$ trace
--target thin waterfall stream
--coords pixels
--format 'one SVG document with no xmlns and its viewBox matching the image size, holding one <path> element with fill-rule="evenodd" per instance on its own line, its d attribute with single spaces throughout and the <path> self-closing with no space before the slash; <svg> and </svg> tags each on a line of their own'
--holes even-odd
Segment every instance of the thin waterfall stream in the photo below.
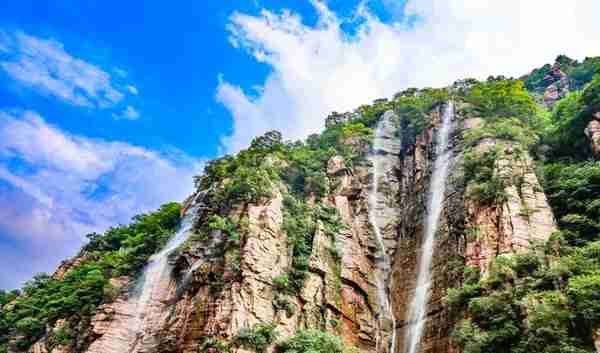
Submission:
<svg viewBox="0 0 600 353">
<path fill-rule="evenodd" d="M 369 221 L 372 225 L 377 244 L 377 264 L 379 268 L 379 275 L 377 281 L 378 297 L 380 308 L 380 326 L 387 326 L 391 323 L 391 336 L 389 345 L 383 351 L 381 345 L 387 341 L 380 336 L 378 340 L 378 352 L 395 352 L 396 323 L 390 298 L 389 287 L 390 289 L 391 257 L 393 250 L 386 244 L 384 233 L 387 226 L 394 222 L 398 212 L 390 200 L 393 195 L 386 189 L 393 177 L 395 167 L 398 163 L 398 156 L 401 146 L 400 139 L 396 136 L 398 120 L 396 115 L 391 111 L 385 113 L 377 126 L 373 142 L 373 151 L 369 159 L 372 165 L 372 171 L 373 179 L 368 198 L 369 214 Z"/>
<path fill-rule="evenodd" d="M 154 352 L 157 342 L 155 332 L 152 332 L 153 328 L 160 325 L 169 313 L 166 301 L 173 296 L 174 280 L 172 276 L 172 266 L 169 262 L 169 255 L 188 239 L 200 207 L 196 201 L 202 193 L 199 193 L 191 203 L 193 206 L 186 211 L 177 231 L 160 251 L 150 257 L 128 298 L 118 304 L 115 317 L 110 321 L 110 325 L 105 334 L 91 344 L 86 352 L 93 353 L 131 353 Z"/>
<path fill-rule="evenodd" d="M 448 147 L 454 113 L 454 104 L 449 101 L 442 115 L 441 126 L 437 133 L 437 143 L 435 151 L 435 158 L 427 200 L 424 240 L 422 247 L 418 270 L 417 282 L 409 315 L 409 328 L 406 332 L 406 346 L 404 352 L 409 353 L 415 353 L 420 343 L 426 320 L 427 305 L 429 300 L 431 284 L 431 270 L 435 237 L 437 231 L 442 209 L 451 156 Z"/>
<path fill-rule="evenodd" d="M 147 321 L 152 319 L 152 313 L 156 310 L 151 310 L 151 306 L 155 309 L 163 306 L 167 293 L 165 292 L 171 279 L 171 266 L 168 259 L 170 254 L 187 240 L 191 230 L 196 214 L 196 209 L 192 206 L 186 213 L 177 232 L 168 242 L 160 252 L 152 255 L 143 271 L 141 278 L 136 287 L 135 292 L 138 296 L 134 318 L 137 325 L 137 329 L 136 338 L 130 351 L 135 351 L 138 345 L 144 346 L 146 342 L 144 342 L 144 332 L 149 323 Z"/>
</svg>

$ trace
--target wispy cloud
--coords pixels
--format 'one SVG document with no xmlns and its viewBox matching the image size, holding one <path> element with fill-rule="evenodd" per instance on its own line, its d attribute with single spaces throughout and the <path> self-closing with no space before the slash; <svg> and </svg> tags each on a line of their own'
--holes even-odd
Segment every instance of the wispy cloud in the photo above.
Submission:
<svg viewBox="0 0 600 353">
<path fill-rule="evenodd" d="M 140 116 L 140 113 L 134 108 L 131 106 L 127 106 L 123 111 L 117 114 L 113 112 L 113 117 L 116 119 L 137 120 Z"/>
<path fill-rule="evenodd" d="M 139 93 L 138 89 L 134 86 L 133 85 L 129 85 L 128 84 L 127 89 L 130 93 L 134 95 L 138 95 Z"/>
<path fill-rule="evenodd" d="M 400 90 L 412 86 L 441 86 L 463 77 L 484 78 L 491 74 L 520 75 L 537 66 L 551 61 L 561 52 L 577 57 L 600 54 L 600 22 L 593 18 L 600 10 L 600 1 L 590 0 L 565 2 L 560 0 L 530 1 L 515 0 L 501 1 L 484 0 L 478 1 L 410 0 L 404 9 L 395 5 L 389 10 L 405 12 L 396 23 L 383 23 L 362 5 L 351 18 L 339 18 L 322 1 L 312 0 L 319 19 L 315 26 L 305 25 L 299 15 L 286 11 L 276 13 L 264 10 L 257 16 L 235 13 L 230 17 L 231 45 L 247 51 L 257 61 L 269 65 L 272 70 L 256 94 L 249 94 L 234 84 L 221 79 L 217 92 L 217 100 L 228 108 L 233 118 L 233 135 L 224 138 L 223 143 L 230 152 L 245 147 L 253 136 L 273 128 L 281 130 L 288 138 L 299 138 L 322 128 L 325 116 L 330 112 L 348 110 L 381 97 L 388 97 Z M 342 30 L 343 24 L 355 27 L 352 36 Z M 381 0 L 390 6 L 395 2 Z M 547 19 L 557 19 L 551 25 Z"/>
<path fill-rule="evenodd" d="M 48 271 L 66 256 L 71 255 L 81 246 L 84 234 L 94 231 L 100 231 L 116 224 L 127 222 L 132 215 L 155 208 L 162 203 L 173 200 L 181 200 L 192 191 L 192 176 L 200 172 L 202 163 L 177 151 L 159 152 L 116 141 L 97 140 L 69 134 L 49 124 L 39 115 L 30 111 L 5 112 L 0 112 L 0 237 L 10 237 L 10 242 L 19 244 L 27 253 L 22 256 L 36 256 L 36 261 L 24 275 L 30 276 L 33 271 Z M 0 278 L 0 287 L 16 285 L 27 277 Z M 0 267 L 9 268 L 8 258 L 0 252 Z"/>
<path fill-rule="evenodd" d="M 4 53 L 0 58 L 0 67 L 14 80 L 37 91 L 42 94 L 53 96 L 71 105 L 93 108 L 107 108 L 112 107 L 124 100 L 126 93 L 137 95 L 137 90 L 134 86 L 117 84 L 111 75 L 99 66 L 88 62 L 83 59 L 75 57 L 66 51 L 62 43 L 53 39 L 43 39 L 21 32 L 9 33 L 3 32 L 0 36 L 0 52 Z"/>
</svg>

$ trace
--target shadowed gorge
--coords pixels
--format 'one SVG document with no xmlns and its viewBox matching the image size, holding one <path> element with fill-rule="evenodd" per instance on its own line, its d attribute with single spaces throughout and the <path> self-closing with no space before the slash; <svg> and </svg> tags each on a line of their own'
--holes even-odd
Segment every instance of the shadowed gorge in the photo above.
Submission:
<svg viewBox="0 0 600 353">
<path fill-rule="evenodd" d="M 595 59 L 580 62 L 562 57 L 518 79 L 500 76 L 481 81 L 466 78 L 444 88 L 412 88 L 345 113 L 332 113 L 326 117 L 324 130 L 301 141 L 288 141 L 276 130 L 255 138 L 247 149 L 208 162 L 203 173 L 195 178 L 195 192 L 180 204 L 174 202 L 100 234 L 93 234 L 77 256 L 64 262 L 52 275 L 38 275 L 18 291 L 0 291 L 0 353 L 424 353 L 600 352 L 600 97 L 600 78 Z"/>
</svg>

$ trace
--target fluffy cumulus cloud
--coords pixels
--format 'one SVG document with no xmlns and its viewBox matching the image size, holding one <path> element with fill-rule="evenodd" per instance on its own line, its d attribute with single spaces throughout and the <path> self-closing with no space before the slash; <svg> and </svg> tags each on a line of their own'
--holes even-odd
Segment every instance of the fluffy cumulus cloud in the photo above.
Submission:
<svg viewBox="0 0 600 353">
<path fill-rule="evenodd" d="M 111 75 L 100 67 L 84 60 L 73 56 L 65 50 L 63 44 L 53 39 L 43 39 L 21 32 L 9 33 L 0 31 L 0 68 L 12 79 L 43 94 L 53 96 L 67 103 L 77 106 L 92 108 L 106 108 L 113 107 L 124 99 L 127 92 L 136 95 L 138 90 L 133 86 L 117 83 Z"/>
<path fill-rule="evenodd" d="M 266 10 L 255 16 L 238 13 L 231 15 L 229 27 L 232 45 L 248 52 L 259 62 L 269 65 L 272 70 L 258 91 L 250 93 L 231 83 L 221 79 L 217 92 L 217 100 L 226 106 L 233 116 L 234 132 L 222 141 L 229 152 L 244 148 L 252 137 L 269 129 L 279 129 L 289 138 L 299 138 L 322 128 L 324 119 L 329 112 L 349 110 L 380 97 L 388 97 L 407 87 L 442 86 L 464 77 L 484 78 L 491 74 L 519 76 L 547 62 L 552 62 L 557 55 L 563 53 L 578 58 L 600 54 L 600 23 L 594 16 L 600 12 L 600 2 L 593 0 L 563 1 L 559 0 L 505 1 L 483 0 L 409 0 L 404 8 L 396 6 L 397 2 L 382 0 L 395 13 L 403 12 L 396 22 L 382 22 L 364 6 L 360 6 L 352 18 L 339 18 L 322 2 L 312 0 L 320 19 L 315 26 L 307 26 L 298 15 L 287 11 L 276 13 Z M 342 25 L 349 25 L 355 29 L 351 35 L 342 30 Z"/>
<path fill-rule="evenodd" d="M 69 134 L 49 124 L 39 115 L 30 111 L 0 112 L 0 237 L 5 238 L 0 249 L 0 267 L 15 269 L 15 271 L 4 271 L 0 277 L 0 287 L 9 287 L 17 285 L 36 271 L 47 271 L 55 266 L 59 260 L 72 255 L 82 245 L 85 234 L 95 231 L 101 231 L 112 225 L 126 222 L 135 214 L 153 209 L 168 201 L 180 201 L 191 193 L 192 177 L 200 171 L 201 163 L 173 150 L 166 154 L 120 142 L 97 140 Z M 22 261 L 13 261 L 16 254 L 22 257 Z"/>
</svg>

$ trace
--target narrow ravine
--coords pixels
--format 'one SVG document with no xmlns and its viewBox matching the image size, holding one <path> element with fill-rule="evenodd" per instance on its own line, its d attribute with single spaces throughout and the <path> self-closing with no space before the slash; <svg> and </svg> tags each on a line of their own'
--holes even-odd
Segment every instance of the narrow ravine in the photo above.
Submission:
<svg viewBox="0 0 600 353">
<path fill-rule="evenodd" d="M 435 158 L 427 200 L 424 240 L 422 246 L 418 269 L 417 282 L 409 314 L 409 327 L 406 334 L 404 353 L 417 353 L 426 320 L 427 305 L 429 300 L 431 284 L 431 269 L 435 236 L 442 211 L 443 199 L 445 192 L 450 162 L 450 152 L 448 148 L 449 137 L 452 129 L 452 122 L 454 114 L 454 104 L 450 101 L 445 108 L 442 117 L 441 125 L 437 133 L 437 142 L 435 152 Z"/>
<path fill-rule="evenodd" d="M 396 321 L 393 314 L 389 290 L 390 286 L 391 256 L 394 250 L 390 244 L 394 239 L 386 239 L 385 234 L 386 228 L 397 218 L 398 211 L 394 204 L 394 195 L 386 191 L 394 176 L 394 169 L 398 164 L 398 156 L 401 146 L 400 139 L 396 136 L 398 122 L 397 116 L 389 110 L 382 118 L 377 126 L 373 142 L 373 151 L 369 159 L 372 165 L 372 171 L 373 179 L 368 198 L 369 208 L 369 220 L 372 226 L 377 243 L 377 264 L 379 268 L 379 273 L 377 280 L 378 298 L 380 306 L 380 334 L 378 338 L 378 352 L 395 352 Z M 383 335 L 385 330 L 391 332 L 391 337 L 387 338 Z"/>
</svg>

